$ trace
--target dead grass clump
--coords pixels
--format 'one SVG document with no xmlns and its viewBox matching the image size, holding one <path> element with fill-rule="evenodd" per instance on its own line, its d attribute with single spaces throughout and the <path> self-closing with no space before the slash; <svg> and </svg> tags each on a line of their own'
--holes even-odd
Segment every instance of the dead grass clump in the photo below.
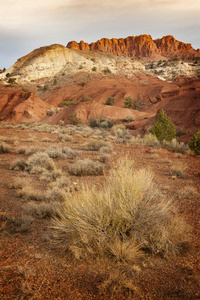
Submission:
<svg viewBox="0 0 200 300">
<path fill-rule="evenodd" d="M 81 151 L 73 150 L 69 147 L 64 147 L 62 150 L 63 154 L 69 158 L 75 158 L 73 157 L 81 156 L 82 152 L 81 154 Z"/>
<path fill-rule="evenodd" d="M 57 211 L 59 210 L 57 209 L 61 209 L 62 205 L 60 202 L 45 203 L 45 202 L 40 203 L 36 203 L 32 201 L 28 203 L 27 203 L 25 207 L 24 208 L 27 214 L 35 217 L 44 218 L 49 218 L 58 215 Z"/>
<path fill-rule="evenodd" d="M 101 163 L 107 163 L 110 159 L 110 155 L 105 153 L 106 154 L 101 154 L 98 159 Z"/>
<path fill-rule="evenodd" d="M 17 150 L 18 155 L 19 154 L 26 154 L 27 148 L 28 147 L 23 146 L 21 147 Z"/>
<path fill-rule="evenodd" d="M 49 157 L 54 159 L 63 158 L 64 156 L 64 155 L 61 148 L 60 148 L 56 146 L 52 146 L 46 150 L 45 153 L 47 153 Z"/>
<path fill-rule="evenodd" d="M 100 190 L 94 187 L 88 185 L 82 186 L 81 190 L 73 194 L 67 193 L 63 209 L 59 213 L 59 217 L 54 220 L 53 232 L 54 232 L 53 238 L 56 245 L 68 251 L 78 259 L 101 258 L 108 258 L 112 260 L 127 262 L 132 262 L 146 254 L 157 255 L 164 257 L 178 254 L 186 244 L 188 242 L 187 227 L 184 222 L 177 214 L 170 201 L 163 196 L 154 182 L 153 174 L 148 170 L 145 169 L 134 171 L 133 165 L 132 161 L 123 159 L 118 164 L 110 173 L 106 180 L 105 186 Z"/>
<path fill-rule="evenodd" d="M 56 170 L 48 171 L 44 171 L 40 177 L 39 180 L 47 182 L 51 182 L 56 180 L 58 178 L 62 176 L 62 171 L 59 169 L 54 169 Z"/>
<path fill-rule="evenodd" d="M 113 152 L 113 148 L 111 144 L 106 145 L 108 146 L 104 146 L 100 148 L 99 152 L 102 154 L 111 154 Z"/>
<path fill-rule="evenodd" d="M 9 153 L 11 150 L 10 146 L 3 143 L 1 143 L 0 146 L 0 154 Z"/>
<path fill-rule="evenodd" d="M 48 190 L 47 191 L 45 197 L 46 195 L 46 200 L 49 202 L 63 202 L 65 200 L 66 192 L 67 194 L 67 189 L 62 188 L 62 189 L 57 187 L 57 186 L 54 187 Z"/>
<path fill-rule="evenodd" d="M 172 141 L 164 141 L 163 144 L 164 148 L 165 148 L 170 151 L 172 152 L 176 152 L 180 153 L 185 154 L 189 149 L 188 145 L 182 142 L 178 142 L 176 139 L 172 139 Z"/>
<path fill-rule="evenodd" d="M 174 163 L 174 165 L 172 165 L 169 171 L 169 175 L 174 176 L 181 178 L 184 178 L 182 179 L 186 178 L 186 174 L 185 173 L 187 167 L 184 163 L 180 162 L 176 162 L 178 163 Z"/>
<path fill-rule="evenodd" d="M 86 148 L 87 149 L 92 151 L 96 151 L 100 150 L 100 148 L 107 146 L 107 143 L 106 142 L 101 140 L 96 140 L 92 139 L 87 143 Z"/>
<path fill-rule="evenodd" d="M 199 197 L 200 195 L 197 190 L 198 189 L 193 188 L 195 187 L 189 186 L 185 186 L 180 192 L 180 196 L 179 196 L 180 198 L 189 199 L 193 197 Z"/>
<path fill-rule="evenodd" d="M 27 148 L 25 154 L 28 155 L 28 156 L 33 154 L 37 152 L 43 152 L 46 150 L 44 148 L 38 147 L 29 147 L 31 148 Z"/>
<path fill-rule="evenodd" d="M 17 194 L 18 196 L 26 199 L 27 200 L 41 201 L 45 200 L 45 196 L 43 192 L 35 188 L 30 185 L 26 186 L 25 185 L 22 189 L 17 192 Z"/>
<path fill-rule="evenodd" d="M 59 189 L 65 188 L 65 189 L 69 187 L 70 182 L 68 178 L 64 176 L 63 176 L 59 178 L 54 182 L 52 182 L 50 186 L 52 188 L 56 188 L 54 187 L 61 188 Z"/>
<path fill-rule="evenodd" d="M 69 173 L 72 175 L 80 176 L 85 175 L 102 175 L 103 173 L 103 167 L 100 163 L 96 162 L 93 161 L 88 159 L 83 159 L 85 160 L 79 160 L 70 166 Z"/>
<path fill-rule="evenodd" d="M 48 170 L 50 171 L 54 169 L 55 168 L 53 160 L 49 157 L 47 153 L 40 152 L 34 153 L 36 154 L 31 155 L 27 161 L 28 168 L 26 169 L 31 173 L 41 173 L 46 170 Z"/>
<path fill-rule="evenodd" d="M 11 170 L 20 171 L 25 171 L 27 167 L 27 161 L 23 159 L 19 159 L 15 160 L 11 163 L 10 168 Z"/>
</svg>

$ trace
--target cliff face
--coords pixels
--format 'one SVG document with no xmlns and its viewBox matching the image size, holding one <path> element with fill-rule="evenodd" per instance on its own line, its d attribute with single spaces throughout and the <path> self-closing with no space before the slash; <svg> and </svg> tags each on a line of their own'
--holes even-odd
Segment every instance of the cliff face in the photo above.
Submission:
<svg viewBox="0 0 200 300">
<path fill-rule="evenodd" d="M 138 36 L 131 36 L 124 39 L 123 38 L 117 39 L 110 39 L 104 38 L 93 43 L 89 44 L 82 41 L 79 43 L 72 41 L 68 43 L 67 48 L 81 50 L 86 51 L 90 50 L 95 51 L 101 51 L 111 53 L 115 55 L 121 56 L 125 55 L 131 57 L 150 57 L 158 54 L 163 56 L 172 57 L 176 56 L 185 59 L 191 58 L 200 57 L 200 51 L 196 50 L 189 44 L 184 43 L 176 40 L 173 36 L 166 36 L 159 39 L 153 40 L 150 35 L 142 35 Z"/>
</svg>

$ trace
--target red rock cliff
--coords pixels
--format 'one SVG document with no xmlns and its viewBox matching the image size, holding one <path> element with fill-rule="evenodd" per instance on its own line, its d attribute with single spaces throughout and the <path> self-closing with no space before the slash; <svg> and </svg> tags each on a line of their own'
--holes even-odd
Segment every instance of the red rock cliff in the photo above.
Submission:
<svg viewBox="0 0 200 300">
<path fill-rule="evenodd" d="M 89 44 L 82 41 L 78 43 L 74 41 L 68 43 L 67 47 L 71 49 L 77 49 L 86 51 L 90 50 L 95 51 L 101 51 L 111 53 L 118 56 L 123 55 L 133 57 L 149 57 L 158 54 L 169 57 L 191 58 L 200 57 L 200 52 L 196 50 L 189 44 L 184 43 L 176 40 L 173 36 L 166 36 L 159 39 L 153 40 L 150 35 L 141 35 L 139 36 L 131 36 L 124 39 L 123 38 L 117 39 L 110 39 L 104 38 L 93 43 Z"/>
</svg>

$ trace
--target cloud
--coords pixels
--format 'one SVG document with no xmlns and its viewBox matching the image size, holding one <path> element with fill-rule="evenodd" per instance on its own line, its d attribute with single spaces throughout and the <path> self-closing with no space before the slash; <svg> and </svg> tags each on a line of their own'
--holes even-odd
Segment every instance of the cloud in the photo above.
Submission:
<svg viewBox="0 0 200 300">
<path fill-rule="evenodd" d="M 1 61 L 7 55 L 7 61 L 14 57 L 18 58 L 37 47 L 57 43 L 65 45 L 71 40 L 84 40 L 89 43 L 104 37 L 113 38 L 126 37 L 130 35 L 151 34 L 154 39 L 164 35 L 171 34 L 181 41 L 194 43 L 195 48 L 199 47 L 200 34 L 198 28 L 200 28 L 200 0 L 190 0 L 189 5 L 187 0 L 98 0 L 36 0 L 32 1 L 22 0 L 7 0 L 1 2 L 0 19 Z M 9 55 L 6 54 L 9 50 Z"/>
</svg>

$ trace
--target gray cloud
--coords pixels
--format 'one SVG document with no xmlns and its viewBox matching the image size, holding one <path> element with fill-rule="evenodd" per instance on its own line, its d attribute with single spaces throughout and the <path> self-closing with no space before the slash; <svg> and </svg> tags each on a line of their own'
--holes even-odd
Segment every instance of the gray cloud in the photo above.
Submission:
<svg viewBox="0 0 200 300">
<path fill-rule="evenodd" d="M 126 37 L 130 35 L 151 34 L 153 38 L 158 38 L 170 34 L 174 35 L 176 39 L 192 43 L 195 48 L 200 47 L 200 34 L 198 29 L 200 28 L 200 0 L 191 0 L 188 6 L 188 0 L 114 0 L 58 0 L 36 0 L 32 1 L 22 0 L 7 0 L 1 3 L 0 18 L 0 68 L 13 64 L 16 59 L 38 47 L 55 43 L 60 43 L 65 45 L 71 40 L 91 42 L 104 37 L 113 38 Z"/>
</svg>

